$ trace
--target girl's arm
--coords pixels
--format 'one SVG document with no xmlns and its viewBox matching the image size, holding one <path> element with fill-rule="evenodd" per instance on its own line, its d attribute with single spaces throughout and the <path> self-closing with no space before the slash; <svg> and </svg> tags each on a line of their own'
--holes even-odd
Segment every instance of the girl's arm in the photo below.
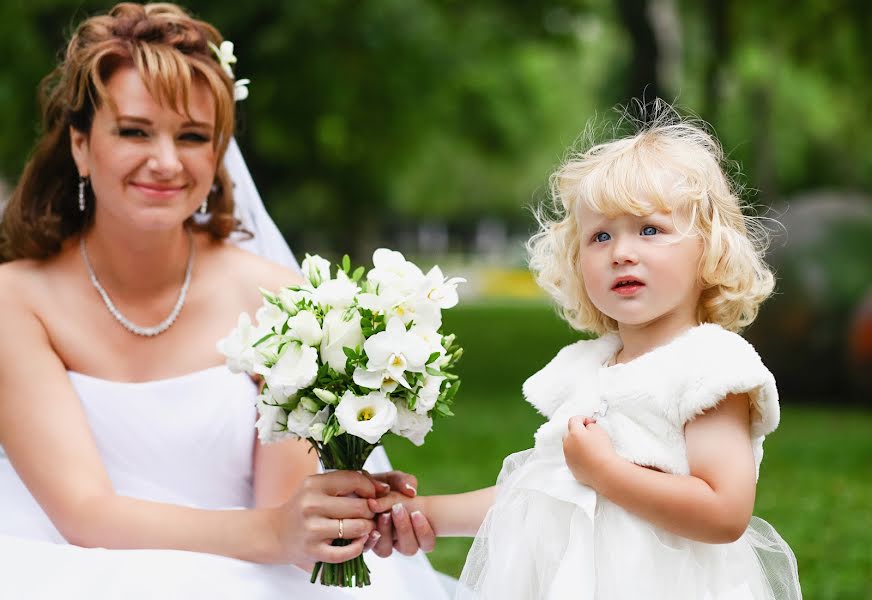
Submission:
<svg viewBox="0 0 872 600">
<path fill-rule="evenodd" d="M 394 492 L 383 497 L 369 500 L 369 508 L 375 513 L 385 513 L 389 511 L 399 517 L 403 517 L 403 512 L 409 513 L 413 524 L 424 517 L 435 534 L 440 537 L 461 536 L 474 536 L 480 527 L 488 511 L 493 504 L 496 490 L 494 486 L 473 491 L 453 495 L 407 497 Z"/>
<path fill-rule="evenodd" d="M 737 540 L 746 529 L 752 514 L 756 489 L 756 469 L 751 446 L 749 398 L 746 394 L 728 396 L 715 407 L 687 424 L 685 434 L 690 476 L 669 474 L 636 465 L 620 457 L 614 452 L 607 434 L 597 424 L 575 417 L 570 420 L 569 432 L 564 439 L 564 450 L 569 468 L 580 482 L 587 484 L 613 502 L 657 526 L 687 538 L 710 543 L 725 543 Z"/>
</svg>

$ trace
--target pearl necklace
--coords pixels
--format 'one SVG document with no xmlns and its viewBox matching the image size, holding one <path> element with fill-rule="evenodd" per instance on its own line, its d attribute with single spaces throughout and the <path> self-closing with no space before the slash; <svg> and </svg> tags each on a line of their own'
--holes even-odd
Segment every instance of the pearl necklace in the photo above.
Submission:
<svg viewBox="0 0 872 600">
<path fill-rule="evenodd" d="M 189 232 L 189 255 L 184 280 L 177 301 L 170 314 L 160 323 L 152 327 L 145 327 L 137 325 L 125 317 L 117 308 L 111 300 L 108 294 L 98 280 L 89 259 L 83 235 L 80 239 L 80 249 L 92 284 L 99 293 L 103 300 L 105 305 L 114 318 L 127 330 L 137 335 L 149 337 L 157 336 L 167 330 L 176 320 L 184 304 L 191 280 L 193 261 L 195 252 L 193 235 Z"/>
</svg>

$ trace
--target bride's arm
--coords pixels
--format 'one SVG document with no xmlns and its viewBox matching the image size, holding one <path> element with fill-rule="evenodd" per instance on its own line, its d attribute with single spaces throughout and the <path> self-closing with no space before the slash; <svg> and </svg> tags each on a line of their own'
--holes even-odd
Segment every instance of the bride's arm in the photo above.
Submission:
<svg viewBox="0 0 872 600">
<path fill-rule="evenodd" d="M 0 443 L 24 483 L 63 536 L 73 544 L 90 547 L 125 548 L 168 548 L 220 554 L 253 561 L 306 563 L 315 560 L 342 561 L 358 555 L 372 526 L 372 515 L 363 499 L 336 497 L 351 492 L 363 497 L 375 496 L 374 483 L 358 473 L 337 473 L 308 477 L 283 506 L 250 510 L 203 510 L 130 498 L 116 494 L 99 455 L 86 418 L 60 358 L 55 353 L 42 323 L 21 298 L 20 291 L 4 273 L 0 273 L 0 396 Z M 358 538 L 351 546 L 330 547 L 338 518 L 344 518 L 345 536 Z"/>
</svg>

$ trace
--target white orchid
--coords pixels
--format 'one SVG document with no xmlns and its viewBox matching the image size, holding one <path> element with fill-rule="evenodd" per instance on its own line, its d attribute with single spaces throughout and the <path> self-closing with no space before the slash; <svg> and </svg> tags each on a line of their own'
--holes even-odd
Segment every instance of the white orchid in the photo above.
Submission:
<svg viewBox="0 0 872 600">
<path fill-rule="evenodd" d="M 330 271 L 331 263 L 325 259 L 317 255 L 309 255 L 307 253 L 300 266 L 303 274 L 312 286 L 317 287 L 323 282 L 331 279 Z"/>
<path fill-rule="evenodd" d="M 424 276 L 422 271 L 414 263 L 407 261 L 401 253 L 379 247 L 373 254 L 373 269 L 368 272 L 367 279 L 376 289 L 385 289 L 403 296 L 413 293 L 422 283 Z"/>
<path fill-rule="evenodd" d="M 249 94 L 249 90 L 248 87 L 251 83 L 250 79 L 245 78 L 234 81 L 234 101 L 242 101 L 248 98 Z"/>
<path fill-rule="evenodd" d="M 300 390 L 309 386 L 314 383 L 318 370 L 318 354 L 315 348 L 296 343 L 289 343 L 285 347 L 275 364 L 265 374 L 266 383 L 274 396 L 278 398 L 288 398 Z"/>
<path fill-rule="evenodd" d="M 221 41 L 220 47 L 209 41 L 208 45 L 214 54 L 224 72 L 232 79 L 235 77 L 232 66 L 236 64 L 237 58 L 234 53 L 234 43 L 228 40 Z"/>
<path fill-rule="evenodd" d="M 356 283 L 349 278 L 344 271 L 340 271 L 335 279 L 324 281 L 313 290 L 312 297 L 316 303 L 325 308 L 344 309 L 351 306 L 360 290 Z"/>
<path fill-rule="evenodd" d="M 323 335 L 320 347 L 321 360 L 339 373 L 345 373 L 347 358 L 343 349 L 345 347 L 353 349 L 363 345 L 365 340 L 360 324 L 361 318 L 357 311 L 353 311 L 347 321 L 345 310 L 333 309 L 325 315 L 322 326 Z"/>
<path fill-rule="evenodd" d="M 363 348 L 368 359 L 366 368 L 356 368 L 352 379 L 360 386 L 372 389 L 379 389 L 388 380 L 394 381 L 406 388 L 411 388 L 405 377 L 405 372 L 424 372 L 426 361 L 430 354 L 426 343 L 419 337 L 407 331 L 401 319 L 395 316 L 388 323 L 385 331 L 376 334 L 365 341 Z"/>
<path fill-rule="evenodd" d="M 395 423 L 397 415 L 397 406 L 389 400 L 383 392 L 372 392 L 364 396 L 357 396 L 348 390 L 342 397 L 339 403 L 336 407 L 335 414 L 340 426 L 349 434 L 363 439 L 371 444 L 376 444 L 380 439 Z"/>
<path fill-rule="evenodd" d="M 424 280 L 422 292 L 424 297 L 435 304 L 441 309 L 449 309 L 457 305 L 459 298 L 457 292 L 457 284 L 466 282 L 466 278 L 457 277 L 446 279 L 438 266 L 434 266 L 426 275 Z"/>
<path fill-rule="evenodd" d="M 407 438 L 416 446 L 421 446 L 424 442 L 426 436 L 432 429 L 432 418 L 425 414 L 421 414 L 416 411 L 410 411 L 403 402 L 398 402 L 396 405 L 397 414 L 395 423 L 390 430 L 397 435 Z"/>
<path fill-rule="evenodd" d="M 432 329 L 438 329 L 441 325 L 442 320 L 441 311 L 438 306 L 433 302 L 420 295 L 412 295 L 403 300 L 386 313 L 389 318 L 394 316 L 399 317 L 406 325 L 413 323 L 425 326 Z"/>
</svg>

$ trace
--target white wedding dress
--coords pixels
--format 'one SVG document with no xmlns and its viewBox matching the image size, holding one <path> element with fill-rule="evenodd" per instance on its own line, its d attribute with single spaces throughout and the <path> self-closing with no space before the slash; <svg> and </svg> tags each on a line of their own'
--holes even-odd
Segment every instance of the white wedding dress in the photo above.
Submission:
<svg viewBox="0 0 872 600">
<path fill-rule="evenodd" d="M 293 566 L 256 564 L 213 555 L 171 550 L 116 550 L 83 548 L 67 544 L 21 481 L 4 454 L 0 453 L 0 599 L 60 600 L 159 599 L 163 600 L 220 599 L 289 599 L 418 598 L 441 600 L 447 598 L 438 576 L 422 554 L 407 558 L 396 553 L 386 560 L 367 553 L 366 560 L 372 571 L 372 587 L 348 591 L 309 584 L 309 574 Z M 255 437 L 255 387 L 247 376 L 233 373 L 221 366 L 170 379 L 140 383 L 113 382 L 75 373 L 69 375 L 83 406 L 108 473 L 118 494 L 164 502 L 213 509 L 249 507 L 252 501 L 252 450 Z M 44 468 L 52 469 L 50 457 Z"/>
</svg>

